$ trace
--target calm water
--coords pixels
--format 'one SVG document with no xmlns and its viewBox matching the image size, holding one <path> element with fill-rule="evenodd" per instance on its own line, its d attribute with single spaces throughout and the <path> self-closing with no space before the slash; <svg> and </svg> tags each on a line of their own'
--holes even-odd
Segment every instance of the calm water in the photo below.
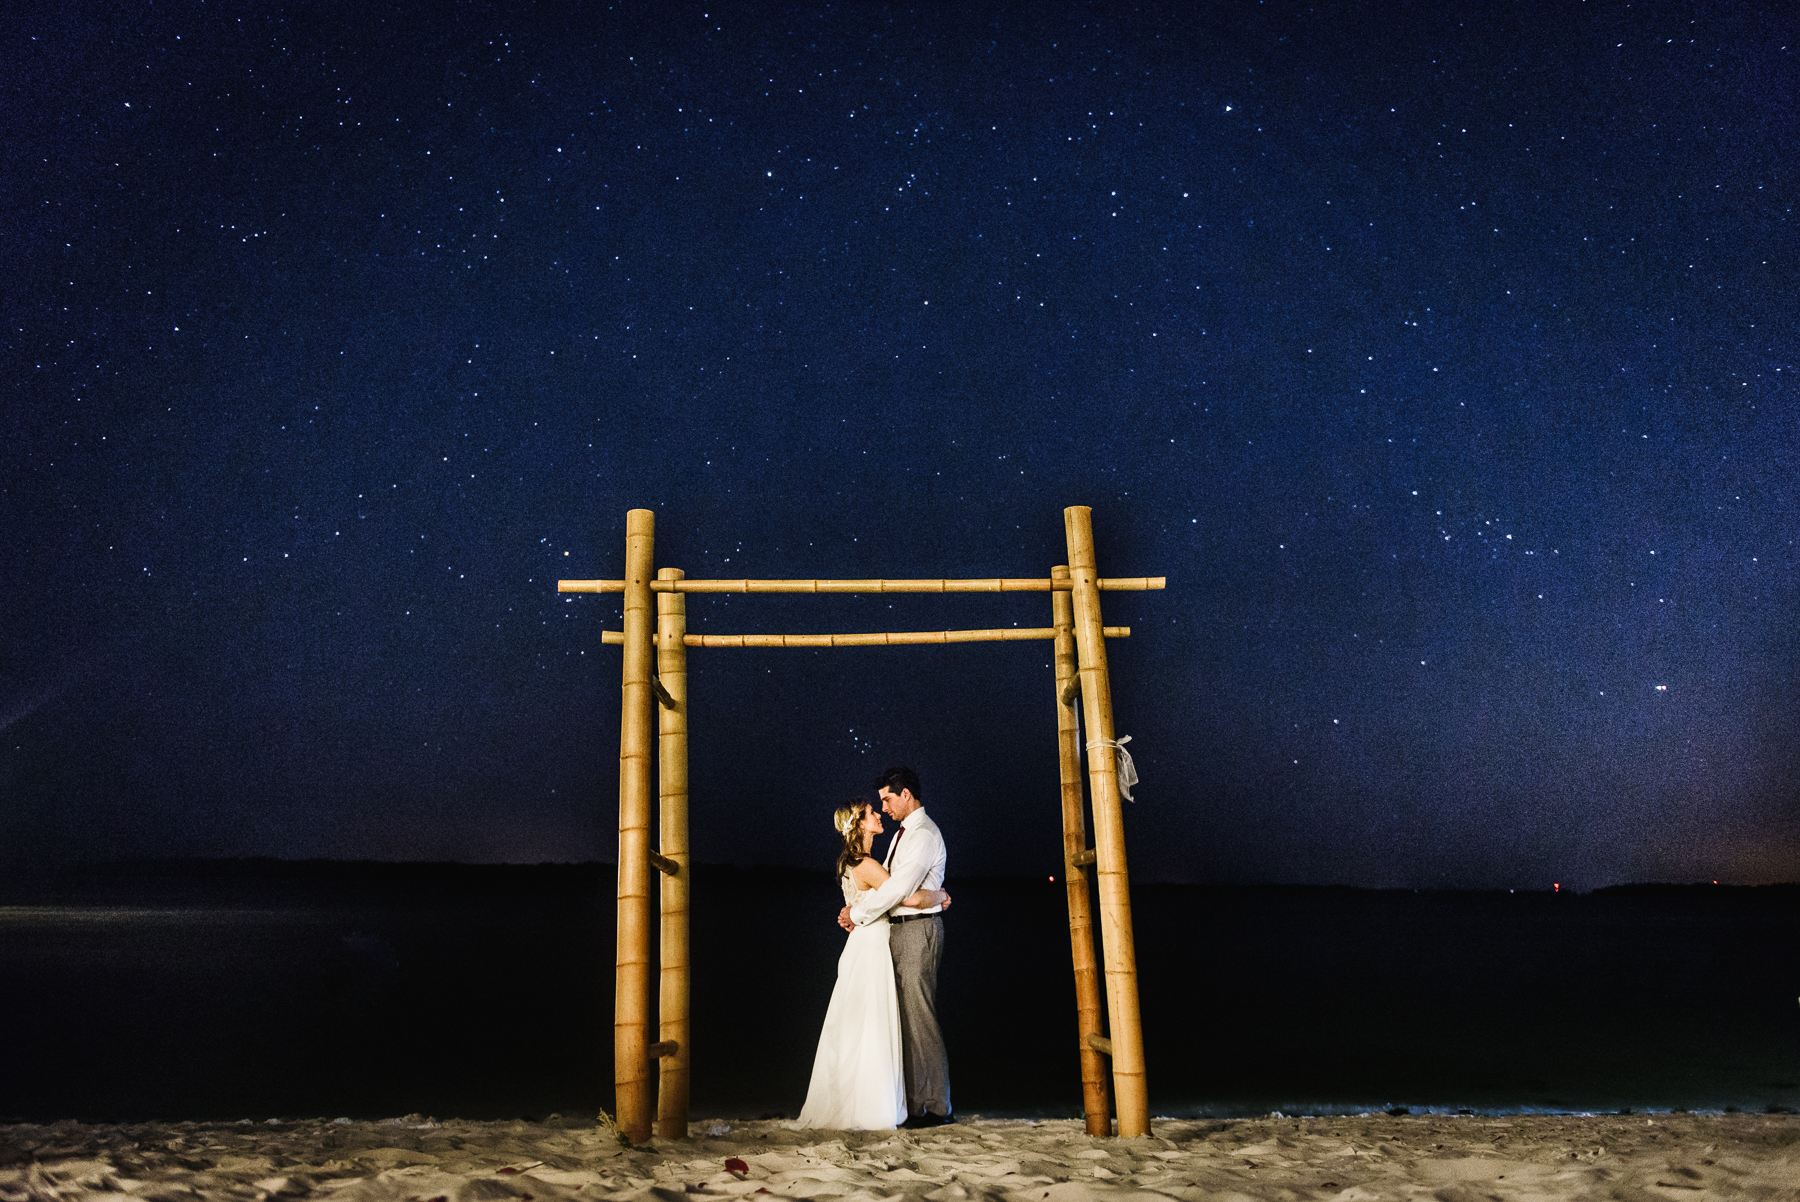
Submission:
<svg viewBox="0 0 1800 1202">
<path fill-rule="evenodd" d="M 423 1114 L 477 1118 L 583 1114 L 610 1103 L 613 871 L 606 867 L 260 866 L 184 874 L 116 873 L 13 886 L 0 909 L 0 1119 L 215 1119 Z M 1494 1110 L 1800 1109 L 1800 888 L 1616 890 L 1581 896 L 1140 886 L 1134 902 L 1153 1113 L 1173 1115 L 1359 1111 L 1379 1107 Z M 835 887 L 825 875 L 699 867 L 695 879 L 695 1117 L 793 1115 L 801 1103 L 840 945 Z M 1075 1115 L 1081 1106 L 1063 889 L 1047 882 L 957 881 L 941 989 L 958 1111 L 994 1115 Z"/>
</svg>

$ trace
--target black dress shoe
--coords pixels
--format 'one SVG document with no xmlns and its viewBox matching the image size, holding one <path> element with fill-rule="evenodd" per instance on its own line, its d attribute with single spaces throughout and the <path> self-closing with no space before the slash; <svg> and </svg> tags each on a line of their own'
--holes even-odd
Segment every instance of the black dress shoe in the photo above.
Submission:
<svg viewBox="0 0 1800 1202">
<path fill-rule="evenodd" d="M 953 1123 L 954 1119 L 950 1114 L 940 1115 L 929 1112 L 923 1112 L 916 1115 L 911 1115 L 901 1124 L 904 1129 L 925 1129 Z"/>
</svg>

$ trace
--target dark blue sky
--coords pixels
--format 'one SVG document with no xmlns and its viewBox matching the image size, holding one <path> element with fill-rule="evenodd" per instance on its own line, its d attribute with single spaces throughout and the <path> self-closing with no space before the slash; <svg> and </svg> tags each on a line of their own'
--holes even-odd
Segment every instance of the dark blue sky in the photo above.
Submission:
<svg viewBox="0 0 1800 1202">
<path fill-rule="evenodd" d="M 1800 878 L 1796 260 L 1796 24 L 1786 4 L 1205 5 L 436 5 L 41 5 L 16 15 L 2 45 L 5 347 L 0 556 L 0 860 L 213 854 L 535 861 L 613 856 L 618 702 L 617 598 L 558 597 L 556 578 L 622 575 L 625 511 L 658 511 L 658 562 L 697 576 L 1035 576 L 1064 561 L 1062 507 L 1092 506 L 1104 575 L 1167 575 L 1166 592 L 1107 596 L 1118 715 L 1144 780 L 1126 818 L 1135 874 L 1158 879 L 1499 887 Z M 961 874 L 1058 871 L 1053 715 L 1047 645 L 693 653 L 695 853 L 701 860 L 822 865 L 830 855 L 829 807 L 893 760 L 918 767 Z M 798 633 L 1048 624 L 1044 597 L 693 599 L 697 630 Z"/>
</svg>

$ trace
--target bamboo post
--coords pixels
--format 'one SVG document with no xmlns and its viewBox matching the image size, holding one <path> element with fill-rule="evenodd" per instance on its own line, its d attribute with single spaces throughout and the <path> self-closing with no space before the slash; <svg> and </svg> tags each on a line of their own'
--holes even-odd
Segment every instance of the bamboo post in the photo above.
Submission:
<svg viewBox="0 0 1800 1202">
<path fill-rule="evenodd" d="M 1077 1008 L 1079 1050 L 1087 1134 L 1104 1137 L 1112 1132 L 1104 1055 L 1089 1042 L 1102 1034 L 1100 989 L 1093 942 L 1089 877 L 1082 865 L 1093 862 L 1088 852 L 1077 716 L 1071 688 L 1076 682 L 1076 658 L 1071 591 L 1052 591 L 1056 701 L 1066 888 Z M 1052 568 L 1053 579 L 1066 580 L 1070 571 L 1065 565 Z"/>
<path fill-rule="evenodd" d="M 659 789 L 661 902 L 659 998 L 659 1046 L 668 1050 L 659 1058 L 656 1133 L 665 1140 L 686 1138 L 690 1089 L 690 981 L 689 930 L 690 857 L 688 847 L 688 736 L 685 596 L 678 592 L 657 593 L 657 665 L 664 703 L 659 706 Z M 663 568 L 658 571 L 659 580 L 677 580 L 684 575 L 679 569 Z"/>
<path fill-rule="evenodd" d="M 1129 888 L 1116 766 L 1113 720 L 1089 506 L 1073 506 L 1064 510 L 1083 716 L 1087 725 L 1088 771 L 1095 826 L 1102 943 L 1106 979 L 1114 1092 L 1120 1137 L 1139 1137 L 1150 1132 Z"/>
<path fill-rule="evenodd" d="M 623 602 L 624 632 L 619 801 L 619 844 L 614 1036 L 615 1117 L 618 1128 L 632 1143 L 646 1143 L 651 1133 L 648 1021 L 650 944 L 650 862 L 649 827 L 651 801 L 653 616 L 650 581 L 653 569 L 654 513 L 648 509 L 633 509 L 627 516 L 626 581 Z"/>
</svg>

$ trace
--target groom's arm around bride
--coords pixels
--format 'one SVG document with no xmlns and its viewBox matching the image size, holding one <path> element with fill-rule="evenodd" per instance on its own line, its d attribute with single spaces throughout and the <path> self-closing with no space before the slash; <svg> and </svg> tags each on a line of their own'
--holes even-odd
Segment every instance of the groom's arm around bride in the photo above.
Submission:
<svg viewBox="0 0 1800 1202">
<path fill-rule="evenodd" d="M 882 787 L 882 810 L 901 824 L 890 840 L 884 866 L 890 874 L 886 882 L 853 905 L 840 909 L 839 925 L 847 931 L 887 914 L 894 919 L 940 913 L 951 904 L 946 893 L 941 904 L 915 908 L 904 904 L 917 890 L 942 891 L 947 857 L 946 846 L 941 833 L 910 788 L 902 787 L 897 793 Z"/>
</svg>

